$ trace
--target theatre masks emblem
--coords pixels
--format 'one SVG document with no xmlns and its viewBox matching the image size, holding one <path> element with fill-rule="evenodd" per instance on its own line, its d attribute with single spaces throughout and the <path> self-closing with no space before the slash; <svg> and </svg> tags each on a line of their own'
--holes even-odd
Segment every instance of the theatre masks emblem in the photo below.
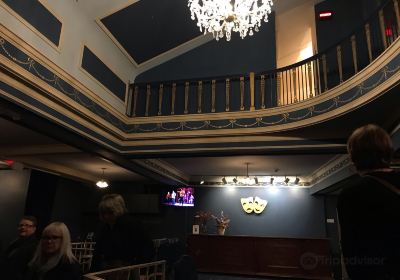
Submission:
<svg viewBox="0 0 400 280">
<path fill-rule="evenodd" d="M 254 197 L 241 198 L 241 202 L 243 210 L 247 213 L 249 214 L 253 212 L 257 214 L 258 214 L 262 213 L 267 205 L 268 201 L 266 200 L 264 200 L 256 196 L 256 197 L 252 198 Z"/>
</svg>

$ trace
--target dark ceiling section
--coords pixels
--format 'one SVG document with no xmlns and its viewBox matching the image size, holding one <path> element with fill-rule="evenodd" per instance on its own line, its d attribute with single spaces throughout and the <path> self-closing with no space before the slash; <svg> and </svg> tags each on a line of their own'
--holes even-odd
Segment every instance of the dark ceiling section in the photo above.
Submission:
<svg viewBox="0 0 400 280">
<path fill-rule="evenodd" d="M 106 27 L 136 62 L 140 64 L 152 58 L 176 47 L 200 35 L 201 34 L 195 22 L 190 19 L 190 12 L 185 1 L 179 0 L 147 0 L 145 1 L 139 1 L 101 20 Z"/>
<path fill-rule="evenodd" d="M 53 43 L 58 46 L 60 39 L 62 24 L 59 20 L 42 5 L 39 1 L 29 0 L 4 0 L 5 3 L 12 9 Z"/>
<path fill-rule="evenodd" d="M 110 90 L 110 91 L 120 99 L 125 102 L 125 98 L 126 84 L 110 69 L 93 53 L 85 46 L 82 59 L 82 68 L 84 69 L 97 80 Z"/>
</svg>

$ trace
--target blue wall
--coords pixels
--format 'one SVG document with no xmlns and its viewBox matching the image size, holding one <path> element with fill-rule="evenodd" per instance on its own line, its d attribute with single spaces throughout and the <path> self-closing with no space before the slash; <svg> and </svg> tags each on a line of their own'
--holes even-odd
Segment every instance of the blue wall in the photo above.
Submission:
<svg viewBox="0 0 400 280">
<path fill-rule="evenodd" d="M 316 5 L 315 6 L 315 13 L 317 16 L 319 12 L 326 11 L 331 11 L 334 13 L 332 19 L 323 21 L 316 20 L 316 30 L 318 50 L 320 52 L 336 44 L 360 27 L 378 7 L 380 2 L 385 2 L 378 0 L 354 0 L 352 1 L 340 0 L 334 1 L 324 1 Z"/>
<path fill-rule="evenodd" d="M 17 226 L 21 218 L 24 214 L 24 209 L 28 188 L 30 172 L 26 170 L 0 170 L 0 246 L 0 252 L 12 241 L 17 237 Z"/>
<path fill-rule="evenodd" d="M 159 206 L 156 211 L 148 211 L 148 213 L 131 213 L 142 219 L 152 238 L 175 237 L 182 239 L 192 232 L 192 226 L 195 221 L 194 217 L 197 211 L 210 211 L 217 216 L 222 211 L 232 220 L 226 234 L 233 235 L 267 236 L 276 237 L 311 238 L 326 238 L 325 223 L 325 206 L 323 197 L 310 195 L 308 189 L 278 189 L 274 192 L 269 188 L 237 188 L 233 191 L 225 187 L 196 187 L 195 192 L 195 207 L 191 208 L 183 207 Z M 119 193 L 124 196 L 130 209 L 129 201 L 132 201 L 131 197 L 139 193 L 147 193 L 148 195 L 163 194 L 166 188 L 162 186 L 154 187 L 132 186 L 128 188 L 115 186 L 109 191 Z M 240 197 L 258 196 L 268 201 L 268 205 L 262 214 L 246 214 L 241 208 Z M 212 234 L 216 233 L 215 220 L 209 220 L 208 225 L 208 233 Z M 101 200 L 97 193 L 97 199 Z"/>
<path fill-rule="evenodd" d="M 325 227 L 324 201 L 322 197 L 315 197 L 310 195 L 308 189 L 275 189 L 275 192 L 270 188 L 237 188 L 231 189 L 224 187 L 196 188 L 196 210 L 208 210 L 217 215 L 223 210 L 225 215 L 229 216 L 231 220 L 230 226 L 225 234 L 234 235 L 267 236 L 274 237 L 317 238 L 326 238 Z M 242 208 L 240 198 L 253 196 L 257 196 L 268 201 L 268 205 L 262 213 L 258 215 L 245 213 Z M 208 227 L 211 233 L 216 233 L 215 223 L 213 220 L 208 222 Z"/>
<path fill-rule="evenodd" d="M 67 179 L 61 178 L 56 179 L 51 175 L 43 175 L 40 178 L 42 183 L 40 188 L 31 182 L 28 199 L 36 201 L 28 201 L 27 205 L 35 206 L 35 212 L 41 222 L 46 224 L 52 220 L 59 220 L 65 222 L 70 228 L 73 239 L 85 236 L 87 232 L 96 230 L 99 225 L 97 206 L 102 196 L 106 193 L 119 193 L 125 198 L 130 214 L 135 216 L 142 220 L 152 238 L 177 237 L 184 240 L 187 235 L 191 234 L 195 215 L 197 211 L 210 211 L 217 216 L 222 211 L 231 219 L 230 226 L 225 234 L 232 235 L 241 235 L 302 238 L 326 238 L 324 196 L 310 196 L 308 189 L 290 189 L 282 188 L 274 191 L 270 188 L 238 188 L 232 189 L 225 187 L 195 187 L 195 207 L 179 207 L 163 206 L 157 203 L 151 205 L 143 204 L 141 210 L 137 198 L 158 196 L 161 202 L 161 195 L 165 193 L 167 186 L 148 186 L 129 183 L 112 183 L 112 187 L 106 190 L 99 189 L 92 185 L 87 185 Z M 260 214 L 246 214 L 242 209 L 240 198 L 257 196 L 268 201 L 266 209 Z M 209 220 L 208 225 L 208 232 L 212 234 L 216 233 L 216 225 L 214 220 Z M 53 185 L 46 186 L 47 181 L 53 181 Z M 48 211 L 48 217 L 44 217 L 43 211 Z M 45 180 L 47 176 L 54 180 Z M 47 197 L 43 192 L 50 193 Z M 137 205 L 129 205 L 133 203 Z"/>
</svg>

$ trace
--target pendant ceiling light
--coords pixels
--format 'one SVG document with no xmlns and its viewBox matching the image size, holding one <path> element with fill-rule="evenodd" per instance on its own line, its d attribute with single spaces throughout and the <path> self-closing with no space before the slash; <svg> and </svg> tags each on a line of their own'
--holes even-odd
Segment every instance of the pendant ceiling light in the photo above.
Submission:
<svg viewBox="0 0 400 280">
<path fill-rule="evenodd" d="M 190 10 L 192 20 L 196 20 L 201 32 L 208 33 L 212 33 L 214 37 L 217 41 L 225 35 L 227 41 L 230 41 L 232 32 L 239 32 L 240 36 L 242 39 L 248 35 L 252 36 L 254 32 L 258 32 L 262 21 L 268 22 L 268 16 L 271 12 L 271 8 L 273 4 L 272 0 L 188 0 L 188 6 Z"/>
<path fill-rule="evenodd" d="M 102 168 L 102 179 L 96 182 L 96 186 L 100 188 L 106 188 L 110 185 L 108 183 L 104 178 L 104 174 L 105 168 Z"/>
</svg>

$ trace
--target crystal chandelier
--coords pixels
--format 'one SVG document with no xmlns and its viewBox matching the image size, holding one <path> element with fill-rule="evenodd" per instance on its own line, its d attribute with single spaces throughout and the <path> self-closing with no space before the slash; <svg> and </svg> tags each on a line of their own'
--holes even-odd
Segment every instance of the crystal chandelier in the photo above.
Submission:
<svg viewBox="0 0 400 280">
<path fill-rule="evenodd" d="M 231 32 L 239 32 L 242 39 L 248 35 L 251 36 L 255 33 L 253 31 L 258 32 L 262 20 L 267 23 L 268 19 L 268 16 L 271 12 L 272 0 L 188 0 L 188 5 L 191 12 L 191 17 L 194 21 L 197 17 L 199 29 L 202 33 L 204 29 L 204 35 L 208 32 L 212 33 L 214 37 L 217 41 L 225 35 L 228 42 L 231 38 Z"/>
</svg>

